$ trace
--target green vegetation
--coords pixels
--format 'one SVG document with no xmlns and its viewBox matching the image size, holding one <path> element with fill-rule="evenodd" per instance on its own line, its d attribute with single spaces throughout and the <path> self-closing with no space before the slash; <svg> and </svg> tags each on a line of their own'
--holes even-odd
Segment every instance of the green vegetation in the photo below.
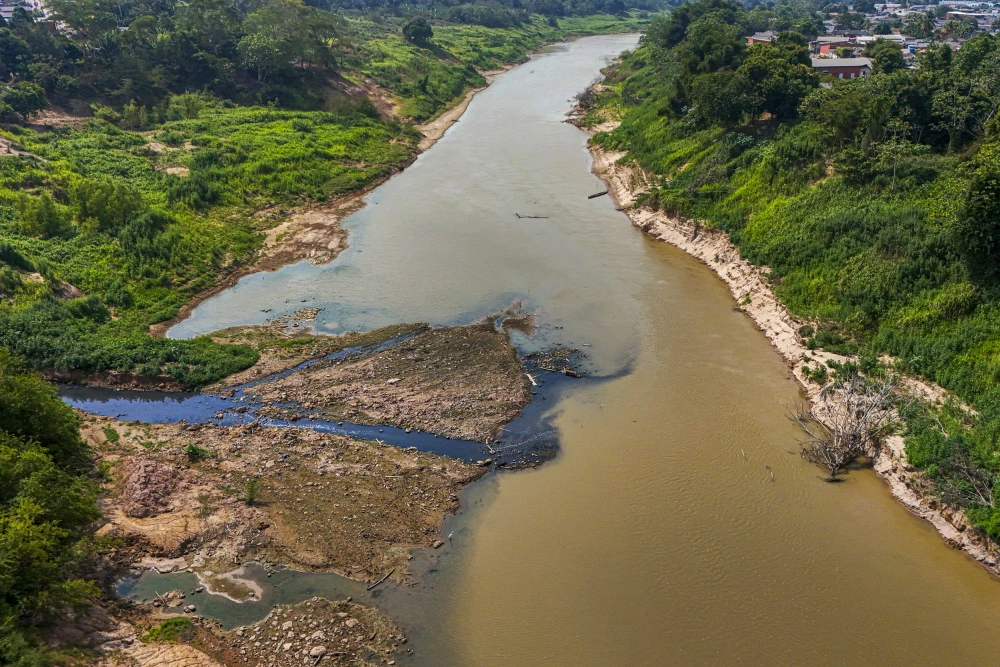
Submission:
<svg viewBox="0 0 1000 667">
<path fill-rule="evenodd" d="M 256 477 L 252 477 L 245 482 L 243 492 L 240 498 L 242 500 L 248 505 L 254 505 L 259 498 L 263 488 L 260 478 Z"/>
<path fill-rule="evenodd" d="M 184 449 L 184 452 L 190 462 L 197 462 L 208 457 L 212 454 L 209 450 L 203 448 L 193 443 L 188 443 Z"/>
<path fill-rule="evenodd" d="M 64 607 L 83 604 L 98 593 L 96 586 L 80 577 L 79 564 L 86 551 L 85 528 L 98 517 L 94 486 L 85 476 L 90 464 L 79 434 L 76 414 L 58 399 L 52 387 L 36 374 L 29 372 L 0 350 L 0 664 L 11 665 L 59 664 L 46 662 L 36 634 L 38 628 Z"/>
<path fill-rule="evenodd" d="M 653 23 L 637 50 L 609 72 L 610 86 L 588 118 L 593 123 L 611 116 L 623 122 L 614 132 L 594 137 L 600 145 L 628 151 L 628 157 L 660 179 L 640 204 L 723 228 L 752 263 L 769 266 L 774 290 L 792 312 L 815 323 L 816 331 L 802 332 L 811 345 L 872 359 L 892 354 L 901 369 L 935 381 L 974 406 L 979 415 L 949 409 L 950 420 L 922 409 L 910 415 L 907 444 L 911 462 L 927 471 L 942 493 L 961 500 L 975 523 L 1000 539 L 1000 509 L 991 492 L 1000 480 L 1000 276 L 1000 139 L 995 115 L 1000 101 L 1000 39 L 983 33 L 954 53 L 945 45 L 933 46 L 919 56 L 919 70 L 902 69 L 882 44 L 872 47 L 877 73 L 864 79 L 821 82 L 806 66 L 804 39 L 797 32 L 782 32 L 772 44 L 746 47 L 744 34 L 769 25 L 810 25 L 815 15 L 785 7 L 765 21 L 760 9 L 749 13 L 725 0 L 698 0 Z M 990 493 L 973 493 L 961 470 L 972 465 Z"/>
<path fill-rule="evenodd" d="M 182 618 L 170 618 L 151 628 L 140 637 L 142 641 L 148 643 L 175 643 L 187 637 L 193 633 L 193 623 L 190 619 L 181 617 Z"/>
<path fill-rule="evenodd" d="M 266 231 L 293 207 L 320 203 L 367 188 L 408 164 L 415 156 L 420 135 L 410 123 L 430 119 L 485 82 L 481 71 L 520 61 L 543 43 L 576 35 L 638 29 L 644 21 L 619 0 L 609 3 L 614 17 L 567 6 L 542 16 L 493 4 L 457 5 L 442 13 L 456 24 L 421 16 L 352 13 L 347 18 L 292 0 L 232 4 L 213 0 L 117 3 L 110 0 L 52 0 L 53 21 L 16 9 L 10 22 L 0 21 L 0 463 L 0 665 L 68 665 L 70 658 L 44 650 L 38 630 L 56 612 L 84 603 L 99 592 L 81 577 L 81 566 L 92 546 L 85 530 L 98 516 L 90 473 L 108 478 L 110 466 L 93 471 L 79 434 L 77 418 L 33 368 L 73 379 L 118 375 L 176 386 L 200 387 L 254 364 L 259 354 L 247 344 L 222 344 L 205 337 L 181 342 L 150 337 L 149 326 L 173 319 L 182 306 L 255 262 Z M 178 641 L 190 630 L 190 620 L 174 618 L 148 631 L 143 641 Z M 263 483 L 255 477 L 233 493 L 249 504 L 259 501 Z M 212 454 L 191 444 L 184 451 L 192 463 Z M 114 444 L 121 435 L 108 426 L 103 435 Z M 200 512 L 211 513 L 210 496 L 202 495 Z M 42 127 L 29 123 L 49 107 Z M 142 446 L 155 452 L 164 443 L 145 441 Z"/>
<path fill-rule="evenodd" d="M 0 344 L 36 367 L 71 378 L 121 372 L 146 383 L 199 387 L 254 364 L 258 354 L 244 345 L 220 345 L 207 338 L 175 342 L 148 336 L 149 326 L 171 320 L 185 303 L 252 264 L 275 217 L 256 215 L 261 209 L 318 203 L 374 185 L 413 159 L 420 134 L 403 122 L 429 119 L 486 81 L 478 71 L 521 60 L 544 42 L 578 34 L 638 28 L 639 20 L 596 15 L 548 21 L 530 16 L 511 29 L 437 23 L 404 38 L 402 18 L 374 17 L 346 19 L 288 0 L 238 10 L 216 2 L 117 5 L 101 0 L 91 3 L 57 2 L 54 9 L 74 32 L 54 32 L 21 11 L 0 34 L 0 46 L 17 57 L 6 61 L 10 81 L 24 79 L 59 103 L 94 115 L 77 126 L 42 132 L 12 123 L 0 132 L 12 153 L 0 157 Z M 392 97 L 397 114 L 387 119 L 368 98 L 380 89 Z M 267 101 L 267 106 L 239 106 L 235 103 Z"/>
</svg>

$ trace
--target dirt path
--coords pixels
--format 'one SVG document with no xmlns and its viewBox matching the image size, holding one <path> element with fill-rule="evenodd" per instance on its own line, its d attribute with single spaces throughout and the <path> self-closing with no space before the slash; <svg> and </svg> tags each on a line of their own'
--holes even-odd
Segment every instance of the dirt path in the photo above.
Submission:
<svg viewBox="0 0 1000 667">
<path fill-rule="evenodd" d="M 770 287 L 766 268 L 757 267 L 742 258 L 738 249 L 723 231 L 704 227 L 695 221 L 671 217 L 662 212 L 634 207 L 636 199 L 656 180 L 635 166 L 621 163 L 625 152 L 609 152 L 591 143 L 590 149 L 594 158 L 593 172 L 607 184 L 609 193 L 635 226 L 651 237 L 675 246 L 704 263 L 724 281 L 742 311 L 749 316 L 788 365 L 792 376 L 798 381 L 814 406 L 822 386 L 809 381 L 804 369 L 832 360 L 842 362 L 855 359 L 807 348 L 797 331 L 806 323 L 796 319 L 777 298 Z M 949 544 L 964 551 L 989 570 L 1000 575 L 997 549 L 977 530 L 971 527 L 963 511 L 943 504 L 930 493 L 921 473 L 906 462 L 903 437 L 897 435 L 889 438 L 873 468 L 888 484 L 893 496 L 915 514 L 931 523 Z M 905 378 L 905 389 L 923 400 L 941 403 L 949 394 L 939 386 L 912 378 Z M 587 129 L 591 134 L 614 129 L 618 123 L 606 123 Z"/>
</svg>

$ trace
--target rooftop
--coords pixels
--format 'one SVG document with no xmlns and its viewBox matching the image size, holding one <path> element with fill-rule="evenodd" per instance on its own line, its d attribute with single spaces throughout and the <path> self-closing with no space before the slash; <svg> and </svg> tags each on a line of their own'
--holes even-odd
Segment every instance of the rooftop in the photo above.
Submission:
<svg viewBox="0 0 1000 667">
<path fill-rule="evenodd" d="M 871 67 L 872 63 L 871 59 L 863 57 L 858 57 L 854 58 L 811 58 L 813 68 L 850 67 Z"/>
</svg>

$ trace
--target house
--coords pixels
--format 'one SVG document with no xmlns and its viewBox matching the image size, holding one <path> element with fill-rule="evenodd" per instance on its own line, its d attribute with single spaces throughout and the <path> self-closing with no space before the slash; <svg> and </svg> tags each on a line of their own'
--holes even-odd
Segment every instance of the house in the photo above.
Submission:
<svg viewBox="0 0 1000 667">
<path fill-rule="evenodd" d="M 906 36 L 895 34 L 886 35 L 864 36 L 857 39 L 858 44 L 862 46 L 866 46 L 879 40 L 884 40 L 894 43 L 899 49 L 904 49 L 906 45 Z"/>
<path fill-rule="evenodd" d="M 835 78 L 844 79 L 851 79 L 863 77 L 870 75 L 872 62 L 869 58 L 857 57 L 859 58 L 812 58 L 812 67 L 820 72 L 827 73 Z"/>
<path fill-rule="evenodd" d="M 857 37 L 854 38 L 842 35 L 819 35 L 816 40 L 809 43 L 810 51 L 817 54 L 827 55 L 834 53 L 836 48 L 845 47 L 853 47 L 857 46 Z"/>
<path fill-rule="evenodd" d="M 747 37 L 747 43 L 751 46 L 757 44 L 770 44 L 776 36 L 776 31 L 770 31 L 759 32 Z"/>
</svg>

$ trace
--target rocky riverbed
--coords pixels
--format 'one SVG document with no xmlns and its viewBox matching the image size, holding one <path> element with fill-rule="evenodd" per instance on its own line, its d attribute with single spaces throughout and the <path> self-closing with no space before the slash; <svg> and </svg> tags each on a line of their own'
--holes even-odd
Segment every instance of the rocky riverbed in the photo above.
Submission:
<svg viewBox="0 0 1000 667">
<path fill-rule="evenodd" d="M 246 561 L 288 564 L 296 568 L 335 572 L 361 580 L 374 580 L 393 568 L 397 579 L 405 579 L 408 548 L 434 545 L 444 516 L 458 509 L 457 491 L 486 472 L 484 468 L 445 457 L 305 429 L 263 428 L 256 425 L 221 427 L 207 425 L 122 423 L 108 418 L 89 417 L 83 431 L 105 475 L 103 509 L 108 523 L 98 531 L 103 535 L 131 536 L 132 558 L 163 571 L 184 567 L 196 572 L 210 590 L 238 599 L 253 599 L 256 591 L 234 572 Z"/>
<path fill-rule="evenodd" d="M 388 425 L 469 440 L 486 441 L 495 437 L 502 426 L 514 419 L 531 398 L 531 383 L 506 332 L 497 330 L 492 319 L 481 323 L 458 327 L 411 329 L 413 335 L 386 349 L 343 359 L 318 359 L 302 370 L 250 388 L 245 394 L 267 405 L 259 414 L 285 419 L 306 417 L 371 425 Z"/>
</svg>

